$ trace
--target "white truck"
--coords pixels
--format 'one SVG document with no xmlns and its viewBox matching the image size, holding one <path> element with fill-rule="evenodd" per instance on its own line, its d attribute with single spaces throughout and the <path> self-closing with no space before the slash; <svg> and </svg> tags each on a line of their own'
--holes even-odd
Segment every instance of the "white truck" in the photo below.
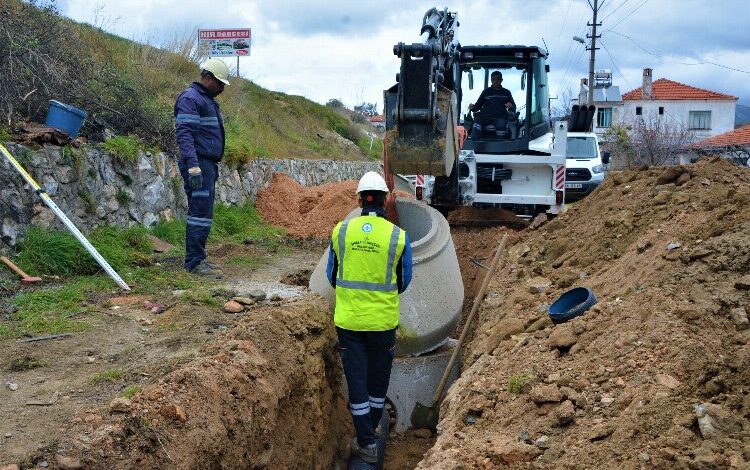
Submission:
<svg viewBox="0 0 750 470">
<path fill-rule="evenodd" d="M 567 203 L 579 200 L 591 193 L 603 182 L 610 157 L 609 152 L 601 152 L 597 134 L 591 132 L 569 132 L 567 136 L 566 157 L 566 167 L 565 198 Z"/>
</svg>

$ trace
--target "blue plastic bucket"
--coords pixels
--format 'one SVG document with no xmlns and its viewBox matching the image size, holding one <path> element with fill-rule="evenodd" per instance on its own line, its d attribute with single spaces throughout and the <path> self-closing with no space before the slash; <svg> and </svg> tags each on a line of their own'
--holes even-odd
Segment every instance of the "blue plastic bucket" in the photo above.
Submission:
<svg viewBox="0 0 750 470">
<path fill-rule="evenodd" d="M 589 288 L 581 287 L 577 287 L 564 293 L 554 302 L 549 306 L 549 316 L 554 324 L 563 323 L 582 314 L 598 302 L 598 300 L 593 292 Z"/>
<path fill-rule="evenodd" d="M 87 117 L 87 112 L 75 107 L 55 100 L 51 100 L 48 115 L 45 124 L 59 129 L 68 133 L 72 140 L 76 138 L 84 121 Z"/>
</svg>

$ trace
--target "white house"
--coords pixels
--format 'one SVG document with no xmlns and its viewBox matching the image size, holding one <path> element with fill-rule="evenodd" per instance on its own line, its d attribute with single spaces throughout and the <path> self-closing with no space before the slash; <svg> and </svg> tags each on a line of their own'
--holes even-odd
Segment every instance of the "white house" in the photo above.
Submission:
<svg viewBox="0 0 750 470">
<path fill-rule="evenodd" d="M 686 148 L 684 152 L 680 155 L 680 164 L 693 163 L 698 160 L 701 156 L 708 155 L 718 155 L 729 159 L 742 166 L 746 166 L 750 167 L 750 124 L 737 129 L 693 144 Z"/>
<path fill-rule="evenodd" d="M 670 80 L 662 78 L 652 82 L 652 69 L 646 67 L 643 71 L 643 86 L 622 95 L 623 105 L 621 123 L 629 126 L 640 118 L 646 120 L 651 118 L 668 119 L 673 125 L 689 129 L 695 134 L 696 140 L 701 140 L 734 130 L 735 113 L 738 97 L 694 87 Z"/>
</svg>

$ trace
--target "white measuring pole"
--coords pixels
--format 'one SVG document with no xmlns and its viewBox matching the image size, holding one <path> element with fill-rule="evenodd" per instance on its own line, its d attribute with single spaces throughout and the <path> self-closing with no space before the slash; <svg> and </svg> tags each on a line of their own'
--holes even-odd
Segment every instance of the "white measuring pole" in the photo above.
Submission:
<svg viewBox="0 0 750 470">
<path fill-rule="evenodd" d="M 122 289 L 129 291 L 130 287 L 125 282 L 78 229 L 59 207 L 54 202 L 50 197 L 38 184 L 33 178 L 10 153 L 1 143 L 0 146 L 0 151 L 10 163 L 34 189 L 35 191 L 45 203 L 57 216 L 69 230 L 107 273 Z"/>
</svg>

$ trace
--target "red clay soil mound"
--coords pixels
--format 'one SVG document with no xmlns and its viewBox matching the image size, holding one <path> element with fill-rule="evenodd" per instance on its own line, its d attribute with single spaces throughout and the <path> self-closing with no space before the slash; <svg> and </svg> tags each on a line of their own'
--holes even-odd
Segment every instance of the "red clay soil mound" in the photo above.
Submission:
<svg viewBox="0 0 750 470">
<path fill-rule="evenodd" d="M 134 397 L 131 403 L 117 398 L 108 410 L 89 411 L 77 418 L 72 428 L 46 459 L 52 462 L 66 462 L 66 468 L 109 469 L 246 469 L 257 468 L 280 469 L 331 469 L 340 443 L 346 442 L 343 436 L 350 431 L 350 418 L 340 392 L 340 367 L 334 351 L 335 336 L 324 301 L 308 297 L 279 307 L 267 307 L 255 312 L 219 340 L 206 347 L 200 357 L 172 372 Z"/>
<path fill-rule="evenodd" d="M 275 173 L 272 178 L 270 186 L 258 193 L 256 204 L 258 210 L 262 217 L 271 224 L 281 226 L 287 229 L 288 234 L 295 237 L 325 239 L 329 238 L 332 230 L 339 221 L 343 220 L 348 213 L 357 206 L 356 181 L 348 181 L 337 183 L 332 183 L 310 187 L 304 187 L 284 173 Z"/>
<path fill-rule="evenodd" d="M 476 469 L 509 468 L 571 469 L 575 468 L 750 469 L 750 326 L 746 313 L 750 312 L 750 171 L 717 158 L 689 166 L 611 174 L 599 189 L 565 214 L 535 230 L 516 233 L 480 311 L 475 337 L 464 353 L 463 375 L 451 388 L 442 406 L 438 439 L 418 469 Z M 553 326 L 546 313 L 547 305 L 573 286 L 591 287 L 600 300 L 591 310 L 565 324 Z"/>
<path fill-rule="evenodd" d="M 335 225 L 342 220 L 354 209 L 358 207 L 356 191 L 358 182 L 353 180 L 308 187 L 303 186 L 284 173 L 274 173 L 269 187 L 259 192 L 257 197 L 256 206 L 261 216 L 271 224 L 284 227 L 290 236 L 304 238 L 328 239 Z M 401 198 L 413 198 L 413 195 L 397 191 L 397 196 Z"/>
</svg>

